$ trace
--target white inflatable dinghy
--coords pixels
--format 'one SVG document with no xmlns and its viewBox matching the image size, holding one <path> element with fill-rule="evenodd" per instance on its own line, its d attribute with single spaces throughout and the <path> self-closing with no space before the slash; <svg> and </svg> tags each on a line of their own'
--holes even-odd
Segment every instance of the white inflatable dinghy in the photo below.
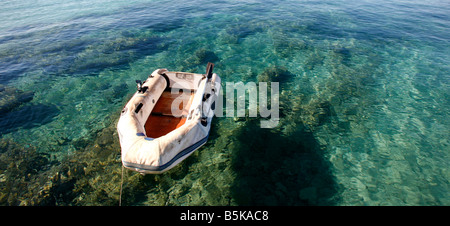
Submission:
<svg viewBox="0 0 450 226">
<path fill-rule="evenodd" d="M 206 75 L 200 74 L 180 72 L 171 72 L 166 69 L 155 70 L 143 83 L 137 79 L 138 90 L 123 109 L 117 127 L 121 148 L 122 163 L 124 167 L 145 174 L 157 174 L 165 172 L 175 166 L 190 155 L 207 141 L 215 108 L 215 101 L 219 93 L 221 80 L 219 76 L 212 72 L 214 64 L 208 62 Z"/>
</svg>

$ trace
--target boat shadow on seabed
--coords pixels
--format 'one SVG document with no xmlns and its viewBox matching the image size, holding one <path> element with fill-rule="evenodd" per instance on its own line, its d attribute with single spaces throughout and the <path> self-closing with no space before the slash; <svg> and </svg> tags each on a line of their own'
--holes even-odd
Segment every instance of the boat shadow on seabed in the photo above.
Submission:
<svg viewBox="0 0 450 226">
<path fill-rule="evenodd" d="M 236 135 L 240 146 L 233 151 L 232 166 L 237 175 L 231 187 L 232 196 L 238 205 L 259 205 L 266 206 L 281 205 L 285 206 L 320 205 L 334 205 L 337 201 L 337 185 L 331 172 L 329 162 L 324 159 L 323 152 L 311 132 L 307 131 L 305 126 L 300 125 L 292 135 L 286 136 L 275 129 L 260 129 L 258 121 L 253 120 L 248 122 Z"/>
</svg>

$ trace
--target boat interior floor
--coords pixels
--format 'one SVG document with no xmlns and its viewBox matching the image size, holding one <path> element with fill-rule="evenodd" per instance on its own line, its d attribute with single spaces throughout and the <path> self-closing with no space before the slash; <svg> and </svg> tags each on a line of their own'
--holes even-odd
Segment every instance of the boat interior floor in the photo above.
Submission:
<svg viewBox="0 0 450 226">
<path fill-rule="evenodd" d="M 181 126 L 185 123 L 188 112 L 193 100 L 195 95 L 195 91 L 181 91 L 177 93 L 172 93 L 171 90 L 164 91 L 154 107 L 144 126 L 145 128 L 147 137 L 153 138 L 157 138 L 165 135 Z M 172 104 L 175 100 L 180 103 L 178 109 L 173 109 L 176 111 L 181 112 L 181 116 L 174 116 L 171 108 Z"/>
</svg>

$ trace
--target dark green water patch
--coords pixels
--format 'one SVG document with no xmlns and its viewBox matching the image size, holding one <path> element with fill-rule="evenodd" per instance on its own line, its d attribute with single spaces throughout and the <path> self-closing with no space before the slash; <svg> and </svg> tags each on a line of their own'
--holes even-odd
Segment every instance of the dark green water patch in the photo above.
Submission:
<svg viewBox="0 0 450 226">
<path fill-rule="evenodd" d="M 0 84 L 0 116 L 5 113 L 17 108 L 23 104 L 32 100 L 34 95 L 34 93 L 30 91 L 25 92 L 17 89 L 13 87 L 7 86 Z"/>
<path fill-rule="evenodd" d="M 0 136 L 4 133 L 8 133 L 18 128 L 28 129 L 51 122 L 56 115 L 58 115 L 59 111 L 55 105 L 34 104 L 24 106 L 16 110 L 0 115 L 0 126 L 2 129 L 0 132 Z"/>
</svg>

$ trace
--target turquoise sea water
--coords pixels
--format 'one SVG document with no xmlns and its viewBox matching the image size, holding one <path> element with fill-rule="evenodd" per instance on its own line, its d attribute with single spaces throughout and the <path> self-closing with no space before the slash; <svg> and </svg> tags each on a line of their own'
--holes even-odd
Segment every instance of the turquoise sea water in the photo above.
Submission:
<svg viewBox="0 0 450 226">
<path fill-rule="evenodd" d="M 144 78 L 157 68 L 204 73 L 207 61 L 215 62 L 215 72 L 221 76 L 223 82 L 253 82 L 271 80 L 280 82 L 280 124 L 274 129 L 260 129 L 259 118 L 215 118 L 208 143 L 175 168 L 162 175 L 142 175 L 126 170 L 124 174 L 122 204 L 127 205 L 450 205 L 449 169 L 450 99 L 450 3 L 446 1 L 389 1 L 385 0 L 347 1 L 225 1 L 143 1 L 100 0 L 96 1 L 13 1 L 0 1 L 0 169 L 0 205 L 118 205 L 121 178 L 120 148 L 115 127 L 121 109 L 135 91 L 135 80 Z"/>
</svg>

